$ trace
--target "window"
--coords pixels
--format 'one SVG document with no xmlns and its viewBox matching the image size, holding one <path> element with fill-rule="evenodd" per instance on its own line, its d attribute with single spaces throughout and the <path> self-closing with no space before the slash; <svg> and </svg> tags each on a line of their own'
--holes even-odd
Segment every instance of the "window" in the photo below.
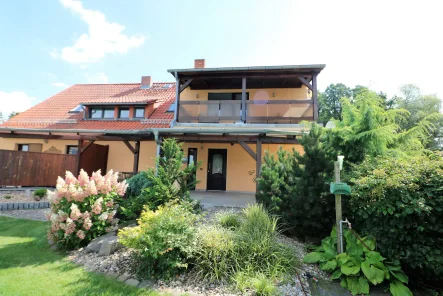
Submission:
<svg viewBox="0 0 443 296">
<path fill-rule="evenodd" d="M 78 150 L 78 146 L 74 145 L 68 145 L 67 148 L 67 152 L 65 153 L 70 154 L 77 154 Z"/>
<path fill-rule="evenodd" d="M 103 114 L 103 118 L 114 118 L 114 110 L 112 109 L 104 109 Z"/>
<path fill-rule="evenodd" d="M 114 118 L 114 109 L 112 108 L 91 108 L 90 114 L 90 118 L 95 119 L 100 119 L 104 118 L 109 119 Z"/>
<path fill-rule="evenodd" d="M 144 115 L 145 109 L 143 108 L 135 108 L 135 114 L 134 112 L 135 116 L 133 117 L 138 118 L 142 118 L 146 117 Z"/>
<path fill-rule="evenodd" d="M 242 94 L 240 93 L 208 93 L 208 100 L 241 100 Z M 246 100 L 249 100 L 249 94 L 247 91 L 246 96 Z"/>
<path fill-rule="evenodd" d="M 42 152 L 42 144 L 37 143 L 33 143 L 31 144 L 18 144 L 17 143 L 16 148 L 18 151 L 29 152 Z"/>
<path fill-rule="evenodd" d="M 29 144 L 18 144 L 18 151 L 29 151 Z"/>
<path fill-rule="evenodd" d="M 119 111 L 119 118 L 129 118 L 129 108 L 120 108 Z"/>
</svg>

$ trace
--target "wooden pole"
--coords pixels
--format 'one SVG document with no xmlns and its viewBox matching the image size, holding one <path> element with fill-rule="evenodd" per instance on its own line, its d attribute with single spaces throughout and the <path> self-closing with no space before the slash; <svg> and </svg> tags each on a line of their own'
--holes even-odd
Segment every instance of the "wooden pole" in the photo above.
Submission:
<svg viewBox="0 0 443 296">
<path fill-rule="evenodd" d="M 83 147 L 83 140 L 79 140 L 78 142 L 77 157 L 77 172 L 75 173 L 79 174 L 81 169 L 81 155 Z"/>
<path fill-rule="evenodd" d="M 135 176 L 138 172 L 139 165 L 140 145 L 140 141 L 137 141 L 135 144 L 134 162 L 133 167 L 133 173 Z"/>
<path fill-rule="evenodd" d="M 318 100 L 317 81 L 317 74 L 314 74 L 312 78 L 312 95 L 313 105 L 313 109 L 314 115 L 313 113 L 314 121 L 316 121 L 318 120 Z"/>
<path fill-rule="evenodd" d="M 342 218 L 342 214 L 341 195 L 336 193 L 335 198 L 336 218 L 336 224 L 337 244 L 337 251 L 338 253 L 342 253 L 340 242 L 341 237 L 340 236 L 340 225 Z M 335 161 L 334 164 L 334 178 L 336 183 L 341 181 L 340 180 L 340 168 L 339 161 Z"/>
</svg>

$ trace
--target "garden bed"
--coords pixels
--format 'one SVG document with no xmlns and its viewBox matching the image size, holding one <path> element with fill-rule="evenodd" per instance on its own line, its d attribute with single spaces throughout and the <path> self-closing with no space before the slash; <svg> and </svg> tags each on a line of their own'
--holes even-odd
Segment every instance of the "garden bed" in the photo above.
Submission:
<svg viewBox="0 0 443 296">
<path fill-rule="evenodd" d="M 71 252 L 68 258 L 73 262 L 77 264 L 84 265 L 84 269 L 107 274 L 117 278 L 121 276 L 136 278 L 141 281 L 132 269 L 133 263 L 133 251 L 123 248 L 108 256 L 101 256 L 97 253 L 89 253 L 86 248 L 82 248 Z M 192 268 L 190 271 L 181 273 L 174 278 L 168 281 L 160 280 L 155 280 L 151 281 L 151 288 L 159 292 L 190 293 L 194 295 L 252 295 L 252 292 L 235 292 L 231 284 L 220 282 L 216 283 L 202 280 Z M 310 295 L 306 274 L 308 274 L 323 279 L 327 279 L 327 275 L 321 271 L 314 265 L 301 264 L 297 273 L 293 274 L 292 278 L 282 283 L 277 283 L 278 291 L 283 295 Z M 296 240 L 279 234 L 279 242 L 291 247 L 301 262 L 306 253 L 304 244 Z M 203 211 L 203 224 L 212 224 L 218 212 L 228 210 L 224 207 L 215 207 Z M 241 212 L 240 208 L 229 208 L 229 211 L 236 212 Z"/>
<path fill-rule="evenodd" d="M 31 202 L 35 202 L 36 200 L 33 194 L 35 190 L 27 189 L 13 189 L 11 190 L 1 190 L 0 193 L 0 203 L 20 203 Z M 43 201 L 47 202 L 48 201 L 47 197 L 43 197 L 38 201 Z M 50 192 L 49 190 L 48 193 Z"/>
</svg>

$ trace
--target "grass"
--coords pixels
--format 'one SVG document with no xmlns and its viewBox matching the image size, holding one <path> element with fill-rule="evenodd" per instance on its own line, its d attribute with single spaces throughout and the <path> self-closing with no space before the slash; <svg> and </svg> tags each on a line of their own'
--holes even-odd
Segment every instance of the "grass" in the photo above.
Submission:
<svg viewBox="0 0 443 296">
<path fill-rule="evenodd" d="M 71 295 L 141 295 L 160 296 L 158 293 L 128 286 L 116 280 L 103 275 L 86 272 L 80 267 L 73 264 L 66 260 L 63 254 L 55 252 L 50 249 L 46 238 L 47 222 L 42 222 L 0 217 L 0 295 Z"/>
</svg>

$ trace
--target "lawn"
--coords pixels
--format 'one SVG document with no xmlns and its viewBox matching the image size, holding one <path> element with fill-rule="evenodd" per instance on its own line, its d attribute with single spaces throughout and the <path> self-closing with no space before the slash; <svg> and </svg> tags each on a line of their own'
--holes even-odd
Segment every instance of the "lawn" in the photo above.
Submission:
<svg viewBox="0 0 443 296">
<path fill-rule="evenodd" d="M 64 255 L 50 249 L 46 238 L 47 222 L 41 222 L 0 217 L 0 295 L 108 295 L 141 295 L 160 296 L 158 293 L 131 287 L 103 275 L 86 272 L 81 268 L 67 261 Z"/>
</svg>

